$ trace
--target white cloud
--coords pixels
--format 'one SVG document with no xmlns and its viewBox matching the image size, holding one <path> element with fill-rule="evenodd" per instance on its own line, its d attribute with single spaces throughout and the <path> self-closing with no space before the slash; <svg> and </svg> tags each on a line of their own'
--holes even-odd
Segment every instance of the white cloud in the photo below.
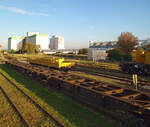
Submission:
<svg viewBox="0 0 150 127">
<path fill-rule="evenodd" d="M 0 9 L 2 9 L 9 10 L 9 11 L 21 14 L 25 15 L 29 15 L 42 16 L 48 16 L 48 14 L 44 13 L 30 12 L 19 8 L 13 7 L 11 7 L 0 5 Z"/>
</svg>

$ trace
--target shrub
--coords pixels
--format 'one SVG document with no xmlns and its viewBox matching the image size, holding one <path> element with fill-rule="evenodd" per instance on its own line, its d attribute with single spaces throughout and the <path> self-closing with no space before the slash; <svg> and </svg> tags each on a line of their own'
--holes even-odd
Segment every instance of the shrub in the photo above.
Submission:
<svg viewBox="0 0 150 127">
<path fill-rule="evenodd" d="M 121 52 L 117 49 L 111 49 L 113 50 L 109 50 L 107 51 L 108 55 L 108 59 L 111 60 L 117 61 L 121 61 Z"/>
</svg>

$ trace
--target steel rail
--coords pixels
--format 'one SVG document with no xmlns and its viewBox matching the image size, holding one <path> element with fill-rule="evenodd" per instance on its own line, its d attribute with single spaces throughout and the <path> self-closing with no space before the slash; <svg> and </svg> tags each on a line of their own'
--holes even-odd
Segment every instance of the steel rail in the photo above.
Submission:
<svg viewBox="0 0 150 127">
<path fill-rule="evenodd" d="M 19 91 L 31 102 L 44 113 L 45 113 L 45 115 L 52 119 L 55 123 L 57 126 L 62 127 L 66 127 L 64 125 L 57 120 L 49 113 L 36 102 L 28 95 L 22 90 L 13 82 L 2 73 L 0 72 L 1 75 L 11 84 Z"/>
<path fill-rule="evenodd" d="M 17 114 L 20 118 L 24 124 L 26 126 L 24 127 L 29 127 L 28 123 L 27 123 L 21 114 L 17 109 L 13 103 L 4 90 L 0 85 L 0 90 L 1 90 L 3 94 L 6 98 L 9 103 Z"/>
</svg>

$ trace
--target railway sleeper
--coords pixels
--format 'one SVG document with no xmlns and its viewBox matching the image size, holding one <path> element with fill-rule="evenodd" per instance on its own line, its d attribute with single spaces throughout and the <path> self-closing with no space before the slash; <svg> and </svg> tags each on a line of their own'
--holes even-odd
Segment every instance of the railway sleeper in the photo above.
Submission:
<svg viewBox="0 0 150 127">
<path fill-rule="evenodd" d="M 131 100 L 135 100 L 139 98 L 140 98 L 141 94 L 139 91 L 132 90 L 130 89 L 126 90 L 118 89 L 113 89 L 113 87 L 105 85 L 107 86 L 103 87 L 105 86 L 100 87 L 107 90 L 104 92 L 98 91 L 95 89 L 88 89 L 92 86 L 91 81 L 89 81 L 87 80 L 85 84 L 88 86 L 85 86 L 81 85 L 85 80 L 75 84 L 68 80 L 69 78 L 63 81 L 62 79 L 57 76 L 53 76 L 49 77 L 49 75 L 41 75 L 43 76 L 39 78 L 41 79 L 42 78 L 47 79 L 48 76 L 48 79 L 47 84 L 54 88 L 59 89 L 60 89 L 71 95 L 73 97 L 80 100 L 89 105 L 92 107 L 94 106 L 96 109 L 100 109 L 102 107 L 106 109 L 107 110 L 113 109 L 116 110 L 123 110 L 129 112 L 140 112 L 142 117 L 148 121 L 147 117 L 148 118 L 150 118 L 150 111 L 149 107 L 145 109 L 144 110 L 141 103 L 139 107 L 139 105 L 131 103 Z M 34 73 L 30 70 L 24 68 L 24 64 L 19 66 L 15 65 L 12 64 L 11 66 L 21 72 L 22 72 L 23 69 L 26 73 L 30 74 L 31 71 L 33 77 L 33 73 L 35 77 L 38 76 L 38 73 Z M 147 97 L 147 101 L 150 102 L 150 98 L 148 95 Z M 141 98 L 141 101 L 146 99 Z M 99 84 L 97 83 L 95 86 L 96 86 Z M 110 88 L 112 89 L 110 92 Z M 143 95 L 147 96 L 144 94 L 143 94 Z M 116 93 L 113 92 L 115 91 Z M 131 96 L 130 94 L 131 92 Z"/>
</svg>

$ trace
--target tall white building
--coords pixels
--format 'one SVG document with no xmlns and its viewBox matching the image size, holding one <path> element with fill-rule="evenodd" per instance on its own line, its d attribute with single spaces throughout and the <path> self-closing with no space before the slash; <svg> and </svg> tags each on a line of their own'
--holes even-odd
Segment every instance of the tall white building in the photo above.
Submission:
<svg viewBox="0 0 150 127">
<path fill-rule="evenodd" d="M 22 48 L 23 42 L 24 37 L 11 37 L 9 38 L 8 39 L 8 52 L 10 52 L 12 50 L 20 50 Z"/>
<path fill-rule="evenodd" d="M 53 38 L 50 39 L 50 43 L 49 48 L 52 50 L 58 50 L 65 49 L 64 46 L 64 38 L 60 36 L 55 35 L 51 37 Z"/>
<path fill-rule="evenodd" d="M 28 32 L 27 34 L 26 41 L 28 42 L 32 42 L 33 44 L 40 45 L 41 50 L 45 50 L 49 49 L 49 42 L 50 44 L 49 39 L 49 35 L 47 34 L 40 34 L 37 32 Z"/>
</svg>

